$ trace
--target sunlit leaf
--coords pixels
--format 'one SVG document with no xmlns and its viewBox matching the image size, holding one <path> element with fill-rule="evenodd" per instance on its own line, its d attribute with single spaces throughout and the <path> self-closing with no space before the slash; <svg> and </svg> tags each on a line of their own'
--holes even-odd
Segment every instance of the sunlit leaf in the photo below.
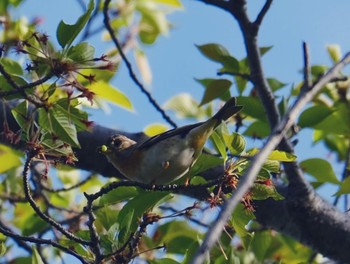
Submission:
<svg viewBox="0 0 350 264">
<path fill-rule="evenodd" d="M 19 167 L 17 166 L 21 165 L 21 160 L 19 155 L 15 151 L 8 147 L 0 144 L 0 161 L 1 159 L 0 166 L 0 173 L 3 173 L 7 171 L 12 168 Z"/>
<path fill-rule="evenodd" d="M 167 125 L 161 124 L 150 124 L 152 125 L 148 125 L 144 130 L 144 133 L 148 136 L 154 136 L 160 134 L 169 130 L 169 127 Z"/>
<path fill-rule="evenodd" d="M 108 101 L 115 104 L 120 107 L 124 108 L 128 110 L 133 111 L 133 107 L 131 102 L 127 96 L 118 89 L 114 87 L 108 83 L 107 82 L 97 81 L 98 82 L 93 82 L 89 88 L 91 91 L 95 93 L 97 97 Z"/>
<path fill-rule="evenodd" d="M 33 245 L 32 250 L 33 250 L 32 257 L 32 262 L 30 263 L 35 264 L 44 264 L 44 262 L 43 262 L 41 257 L 36 248 Z"/>
<path fill-rule="evenodd" d="M 334 63 L 338 63 L 342 57 L 341 49 L 339 45 L 335 44 L 331 44 L 333 45 L 327 45 L 327 50 L 329 55 L 333 62 Z"/>
<path fill-rule="evenodd" d="M 313 127 L 321 122 L 326 118 L 333 113 L 333 110 L 328 107 L 324 105 L 315 105 L 303 111 L 299 118 L 298 125 L 303 128 L 306 127 Z"/>
</svg>

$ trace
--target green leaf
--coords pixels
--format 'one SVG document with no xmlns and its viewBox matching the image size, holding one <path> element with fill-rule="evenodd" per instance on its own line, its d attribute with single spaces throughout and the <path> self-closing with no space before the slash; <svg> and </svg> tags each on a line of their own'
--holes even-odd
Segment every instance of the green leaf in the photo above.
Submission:
<svg viewBox="0 0 350 264">
<path fill-rule="evenodd" d="M 92 61 L 94 58 L 95 48 L 87 43 L 88 42 L 83 42 L 73 46 L 72 46 L 68 49 L 67 56 L 70 59 L 75 63 L 85 65 L 92 65 L 95 63 Z"/>
<path fill-rule="evenodd" d="M 210 137 L 213 142 L 215 146 L 219 152 L 222 158 L 225 160 L 227 159 L 227 155 L 225 142 L 223 140 L 215 130 Z"/>
<path fill-rule="evenodd" d="M 8 147 L 0 144 L 0 161 L 1 159 L 0 166 L 0 173 L 3 173 L 13 168 L 17 167 L 21 165 L 21 161 L 20 157 L 15 151 Z"/>
<path fill-rule="evenodd" d="M 269 85 L 273 92 L 274 92 L 284 87 L 285 85 L 286 87 L 286 84 L 279 81 L 279 80 L 272 78 L 268 78 L 267 80 Z"/>
<path fill-rule="evenodd" d="M 12 75 L 23 75 L 23 70 L 21 66 L 18 62 L 8 58 L 0 58 L 0 64 L 2 65 L 6 72 Z"/>
<path fill-rule="evenodd" d="M 349 194 L 350 192 L 350 177 L 345 178 L 342 182 L 341 182 L 339 190 L 334 194 L 337 196 L 339 196 L 345 194 Z"/>
<path fill-rule="evenodd" d="M 268 157 L 269 160 L 276 160 L 282 162 L 292 162 L 296 160 L 297 158 L 297 156 L 293 154 L 282 151 L 276 150 L 275 150 L 271 152 L 271 153 Z"/>
<path fill-rule="evenodd" d="M 194 99 L 193 99 L 191 95 L 187 93 L 183 93 L 173 97 L 165 103 L 164 108 L 173 110 L 179 117 L 184 118 L 203 118 L 208 116 L 209 114 L 211 117 L 211 109 L 209 105 L 207 108 L 203 107 L 198 108 L 198 102 Z"/>
<path fill-rule="evenodd" d="M 264 108 L 260 100 L 256 97 L 250 97 L 252 96 L 247 97 L 243 96 L 239 96 L 238 98 L 237 96 L 237 105 L 249 106 L 250 107 L 245 107 L 242 109 L 242 113 L 251 117 L 267 123 L 267 116 Z"/>
<path fill-rule="evenodd" d="M 272 46 L 268 46 L 264 47 L 261 47 L 259 48 L 260 52 L 261 57 L 262 56 L 266 54 L 266 53 L 272 49 Z"/>
<path fill-rule="evenodd" d="M 229 134 L 223 133 L 223 137 L 226 145 L 229 149 L 232 155 L 238 155 L 244 152 L 246 146 L 246 142 L 244 138 L 241 134 L 235 132 L 231 134 Z"/>
<path fill-rule="evenodd" d="M 206 89 L 203 97 L 201 101 L 200 106 L 210 102 L 213 100 L 222 96 L 229 91 L 230 88 L 232 84 L 232 82 L 226 79 L 205 79 L 201 80 L 196 80 L 203 85 L 204 85 L 205 89 Z"/>
<path fill-rule="evenodd" d="M 210 44 L 198 45 L 196 45 L 196 46 L 203 55 L 212 60 L 218 62 L 222 62 L 222 58 L 226 56 L 230 56 L 230 54 L 226 48 L 219 44 L 211 43 Z"/>
<path fill-rule="evenodd" d="M 318 158 L 311 158 L 313 159 L 308 159 L 301 162 L 300 161 L 300 165 L 304 172 L 305 172 L 314 177 L 319 182 L 323 182 L 321 183 L 327 182 L 335 184 L 340 184 L 340 181 L 338 180 L 330 163 L 326 160 Z"/>
<path fill-rule="evenodd" d="M 264 121 L 261 121 L 257 120 L 249 125 L 247 129 L 245 130 L 243 134 L 246 136 L 252 137 L 253 138 L 264 138 L 270 135 L 270 127 L 268 123 Z"/>
<path fill-rule="evenodd" d="M 252 197 L 253 200 L 265 200 L 269 198 L 271 198 L 275 200 L 283 200 L 284 198 L 283 196 L 278 193 L 275 187 L 272 182 L 272 181 L 267 179 L 267 180 L 260 182 L 255 183 L 251 189 Z M 265 169 L 262 169 L 261 173 Z"/>
<path fill-rule="evenodd" d="M 40 126 L 59 138 L 61 140 L 75 147 L 80 147 L 77 136 L 76 128 L 71 119 L 64 110 L 63 108 L 58 105 L 55 105 L 47 111 L 43 109 L 39 109 L 39 122 Z"/>
<path fill-rule="evenodd" d="M 124 108 L 128 110 L 133 111 L 133 107 L 131 102 L 127 96 L 118 89 L 106 82 L 93 82 L 89 88 L 90 90 L 96 94 L 97 98 L 100 98 L 108 101 L 115 104 L 120 107 Z"/>
<path fill-rule="evenodd" d="M 333 113 L 333 110 L 328 107 L 324 105 L 315 105 L 303 111 L 299 118 L 298 125 L 303 128 L 306 127 L 313 127 L 320 123 L 322 121 Z"/>
<path fill-rule="evenodd" d="M 62 48 L 64 48 L 71 45 L 72 43 L 84 27 L 88 21 L 94 9 L 94 0 L 90 0 L 88 8 L 86 12 L 81 16 L 80 16 L 75 24 L 66 24 L 62 19 L 57 29 L 57 39 Z"/>
<path fill-rule="evenodd" d="M 181 264 L 181 263 L 169 258 L 164 258 L 158 259 L 159 258 L 155 259 L 151 259 L 146 261 L 150 264 Z"/>
<path fill-rule="evenodd" d="M 118 215 L 118 223 L 120 223 L 120 231 L 118 235 L 118 242 L 122 245 L 128 240 L 131 233 L 135 232 L 137 227 L 134 222 L 137 220 L 134 216 L 135 211 L 131 208 L 125 213 L 123 213 L 123 217 L 121 219 Z M 131 231 L 132 224 L 134 227 Z"/>
<path fill-rule="evenodd" d="M 243 243 L 244 249 L 248 249 L 250 243 L 252 238 L 252 234 L 246 229 L 246 227 L 251 220 L 255 219 L 254 215 L 246 211 L 243 205 L 239 203 L 232 214 L 231 223 L 234 229 L 241 239 Z"/>
<path fill-rule="evenodd" d="M 154 2 L 166 5 L 168 5 L 172 6 L 176 8 L 181 8 L 183 7 L 181 1 L 177 0 L 151 0 Z"/>
<path fill-rule="evenodd" d="M 131 233 L 135 232 L 138 226 L 138 222 L 142 217 L 145 212 L 151 209 L 159 203 L 163 202 L 165 199 L 169 199 L 171 196 L 166 192 L 153 191 L 151 192 L 143 191 L 123 206 L 120 212 L 118 218 L 118 223 L 122 223 L 126 217 L 131 217 L 129 222 L 130 224 L 130 228 L 125 221 L 125 226 L 121 225 L 120 228 L 124 231 L 121 231 L 121 237 L 127 239 Z M 119 240 L 121 245 L 127 240 Z M 132 215 L 129 215 L 129 212 L 133 212 Z"/>
<path fill-rule="evenodd" d="M 140 193 L 139 190 L 135 187 L 120 187 L 118 188 L 113 190 L 102 196 L 99 201 L 99 205 L 101 206 L 105 206 L 115 204 L 135 197 Z"/>
<path fill-rule="evenodd" d="M 169 127 L 167 125 L 161 124 L 155 123 L 157 124 L 151 124 L 149 125 L 143 130 L 146 135 L 150 137 L 160 134 L 169 130 Z"/>
<path fill-rule="evenodd" d="M 32 250 L 33 250 L 32 257 L 32 262 L 30 263 L 35 264 L 44 264 L 44 262 L 42 260 L 40 255 L 35 247 L 33 245 Z"/>
<path fill-rule="evenodd" d="M 24 100 L 11 110 L 13 116 L 18 124 L 21 128 L 22 129 L 26 130 L 26 128 L 28 124 L 29 119 L 28 116 L 28 101 L 26 100 Z"/>
<path fill-rule="evenodd" d="M 174 220 L 174 221 L 169 222 L 159 226 L 155 232 L 156 235 L 152 239 L 155 245 L 167 244 L 167 253 L 178 254 L 184 254 L 188 248 L 188 246 L 197 240 L 198 236 L 202 236 L 198 232 L 198 231 L 194 229 L 185 221 L 178 221 Z"/>
<path fill-rule="evenodd" d="M 199 158 L 198 159 L 192 167 L 189 174 L 195 176 L 195 175 L 199 175 L 202 172 L 214 167 L 216 167 L 224 164 L 224 160 L 222 158 L 207 154 L 203 153 L 199 156 Z"/>
<path fill-rule="evenodd" d="M 272 241 L 272 236 L 271 231 L 259 231 L 255 233 L 250 245 L 250 247 L 254 253 L 254 254 L 259 262 L 261 263 L 265 262 L 263 261 Z"/>
</svg>

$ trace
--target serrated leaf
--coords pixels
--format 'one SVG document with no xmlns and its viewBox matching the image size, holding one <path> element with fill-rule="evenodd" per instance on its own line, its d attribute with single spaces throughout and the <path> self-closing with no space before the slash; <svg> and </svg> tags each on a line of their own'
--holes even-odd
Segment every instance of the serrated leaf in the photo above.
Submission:
<svg viewBox="0 0 350 264">
<path fill-rule="evenodd" d="M 81 16 L 80 16 L 75 24 L 67 24 L 62 20 L 61 20 L 57 29 L 57 39 L 62 48 L 64 48 L 71 45 L 72 43 L 84 27 L 88 21 L 94 9 L 94 0 L 90 0 L 88 7 L 85 13 Z"/>
<path fill-rule="evenodd" d="M 152 124 L 150 125 L 149 125 L 143 130 L 146 135 L 150 137 L 166 132 L 170 128 L 166 125 L 162 124 Z"/>
<path fill-rule="evenodd" d="M 312 176 L 320 182 L 327 182 L 335 184 L 340 184 L 340 181 L 338 180 L 330 163 L 326 160 L 318 158 L 311 158 L 313 159 L 308 159 L 301 162 L 300 161 L 300 165 L 304 172 L 305 172 Z"/>
<path fill-rule="evenodd" d="M 62 108 L 57 105 L 56 104 L 53 108 L 49 109 L 49 115 L 51 120 L 52 128 L 52 132 L 56 134 L 61 140 L 75 147 L 80 147 L 80 145 L 77 136 L 77 132 L 76 128 L 71 119 L 67 114 L 66 112 L 62 110 Z"/>
<path fill-rule="evenodd" d="M 226 145 L 229 149 L 232 155 L 238 155 L 242 153 L 245 150 L 246 142 L 243 136 L 238 133 L 235 132 L 230 134 L 223 133 L 223 135 L 222 135 L 225 141 Z"/>
<path fill-rule="evenodd" d="M 69 48 L 67 53 L 67 57 L 70 59 L 75 63 L 85 65 L 92 65 L 95 63 L 91 60 L 93 60 L 95 51 L 95 48 L 86 42 L 82 42 L 78 44 Z"/>
<path fill-rule="evenodd" d="M 103 82 L 99 81 L 101 82 L 96 82 L 92 83 L 89 89 L 96 94 L 96 96 L 100 98 L 108 101 L 115 104 L 120 107 L 124 108 L 128 110 L 133 111 L 133 107 L 131 102 L 127 96 L 118 89 L 106 82 Z"/>
</svg>

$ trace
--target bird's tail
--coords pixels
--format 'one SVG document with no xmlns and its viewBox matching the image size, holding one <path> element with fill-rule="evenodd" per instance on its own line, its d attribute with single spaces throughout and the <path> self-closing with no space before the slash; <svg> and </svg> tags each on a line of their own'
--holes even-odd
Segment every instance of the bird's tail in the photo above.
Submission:
<svg viewBox="0 0 350 264">
<path fill-rule="evenodd" d="M 240 111 L 243 107 L 244 106 L 236 105 L 236 103 L 237 101 L 235 97 L 233 97 L 229 99 L 224 105 L 211 119 L 216 121 L 215 127 L 221 124 L 222 121 L 225 121 Z"/>
</svg>

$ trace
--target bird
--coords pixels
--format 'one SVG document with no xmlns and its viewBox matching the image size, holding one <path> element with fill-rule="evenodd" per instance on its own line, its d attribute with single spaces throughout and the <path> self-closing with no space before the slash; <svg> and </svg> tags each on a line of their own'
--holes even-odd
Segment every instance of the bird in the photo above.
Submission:
<svg viewBox="0 0 350 264">
<path fill-rule="evenodd" d="M 100 147 L 99 152 L 105 155 L 110 163 L 129 180 L 145 184 L 158 185 L 164 185 L 179 179 L 187 174 L 202 152 L 205 144 L 213 132 L 220 124 L 236 114 L 244 107 L 236 104 L 236 97 L 231 97 L 216 114 L 206 121 L 183 126 L 169 130 L 165 132 L 149 138 L 142 142 L 137 142 L 121 134 L 117 134 L 110 137 L 107 144 Z"/>
</svg>

